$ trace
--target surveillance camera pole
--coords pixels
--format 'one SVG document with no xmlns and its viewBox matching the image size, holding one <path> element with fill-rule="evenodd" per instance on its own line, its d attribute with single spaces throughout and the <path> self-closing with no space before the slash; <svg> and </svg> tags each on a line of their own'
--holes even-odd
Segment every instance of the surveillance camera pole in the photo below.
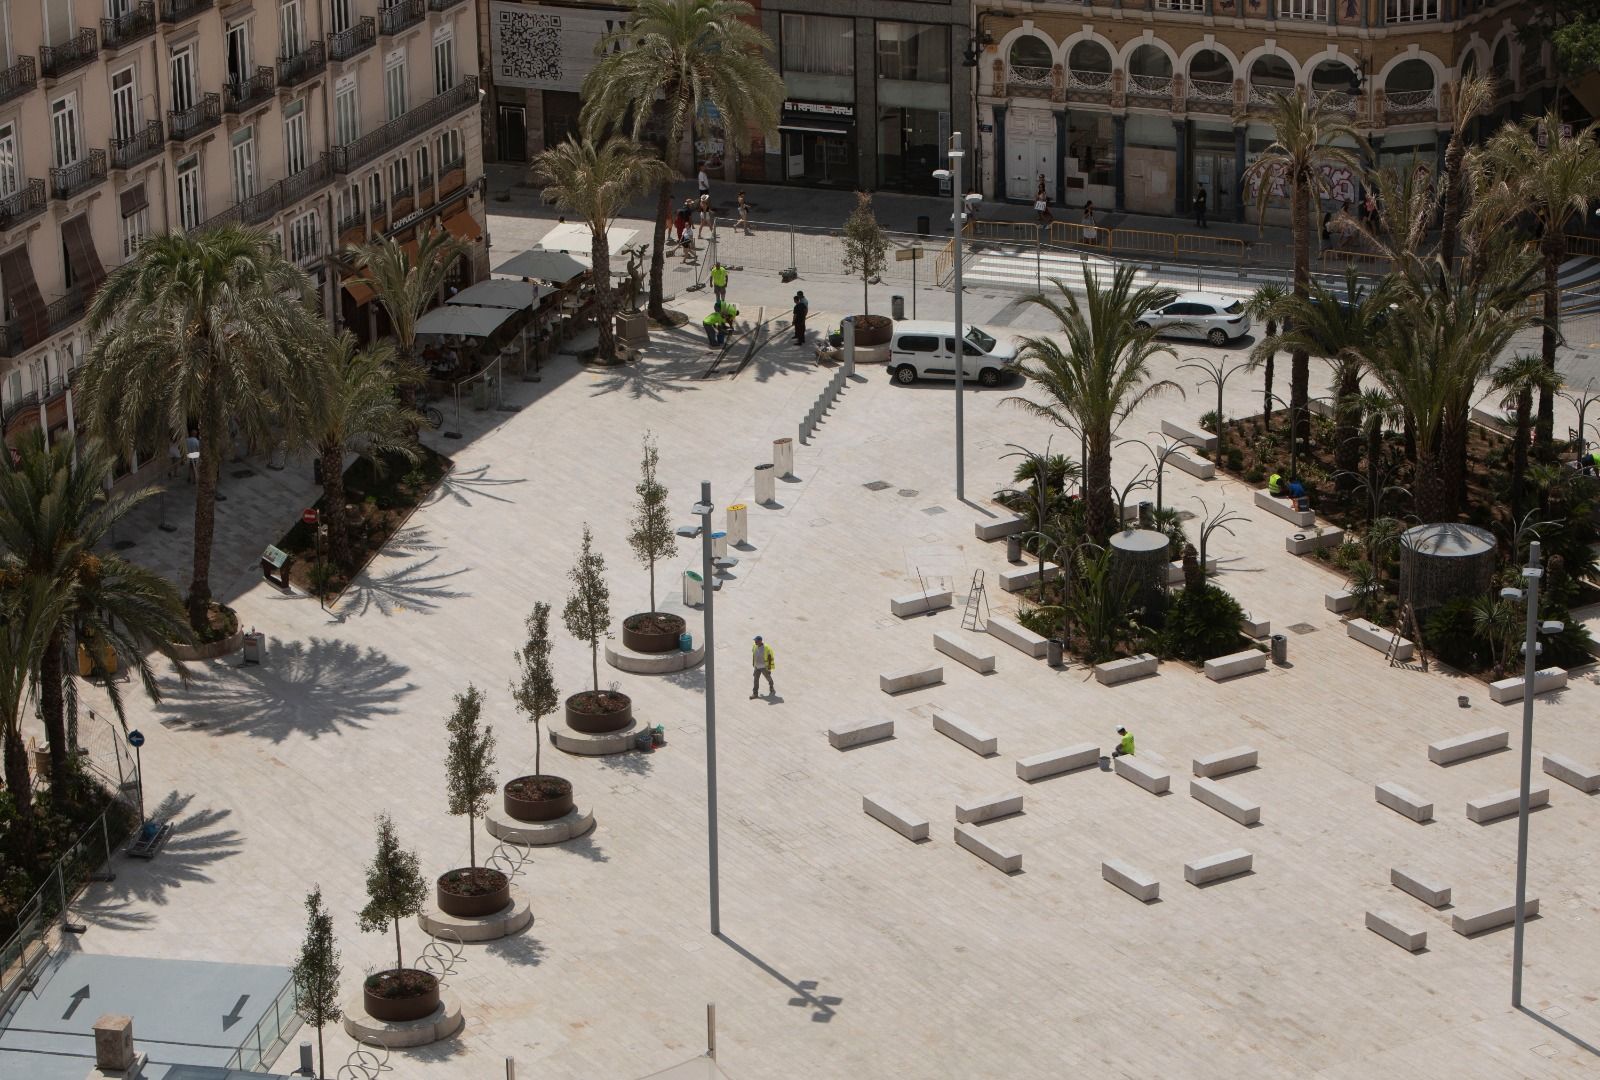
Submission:
<svg viewBox="0 0 1600 1080">
<path fill-rule="evenodd" d="M 955 368 L 955 410 L 956 443 L 955 454 L 956 495 L 958 500 L 964 500 L 964 387 L 965 341 L 962 306 L 963 295 L 962 272 L 962 256 L 964 221 L 964 207 L 961 174 L 962 159 L 964 155 L 961 132 L 954 132 L 951 137 L 948 155 L 952 177 L 953 217 L 954 314 L 956 359 Z"/>
<path fill-rule="evenodd" d="M 1529 814 L 1535 685 L 1540 624 L 1538 612 L 1539 585 L 1543 574 L 1540 567 L 1541 545 L 1537 540 L 1529 545 L 1528 565 L 1520 572 L 1525 582 L 1526 624 L 1524 647 L 1524 681 L 1522 703 L 1522 730 L 1513 947 L 1512 1002 L 1514 1007 L 1521 1007 L 1524 943 Z"/>
</svg>

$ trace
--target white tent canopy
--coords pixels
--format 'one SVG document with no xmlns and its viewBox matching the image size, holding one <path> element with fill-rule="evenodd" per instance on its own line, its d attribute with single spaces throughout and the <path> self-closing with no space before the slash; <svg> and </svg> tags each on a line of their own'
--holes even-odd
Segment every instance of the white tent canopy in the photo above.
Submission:
<svg viewBox="0 0 1600 1080">
<path fill-rule="evenodd" d="M 592 247 L 592 235 L 587 225 L 568 223 L 556 225 L 537 242 L 534 247 L 548 251 L 567 253 L 583 259 L 588 264 Z M 614 254 L 626 251 L 638 234 L 638 230 L 613 226 L 607 229 L 606 234 L 610 251 Z"/>
<path fill-rule="evenodd" d="M 569 254 L 533 248 L 526 250 L 494 268 L 493 273 L 518 277 L 522 277 L 559 284 L 566 284 L 590 270 L 587 260 L 581 261 Z"/>
<path fill-rule="evenodd" d="M 546 286 L 537 286 L 531 283 L 502 279 L 491 279 L 470 286 L 449 299 L 447 303 L 454 305 L 463 305 L 520 310 L 528 308 L 541 297 L 549 295 L 556 290 Z"/>
<path fill-rule="evenodd" d="M 436 308 L 422 316 L 416 326 L 416 333 L 487 338 L 516 313 L 513 309 L 484 307 L 465 305 L 445 305 Z"/>
</svg>

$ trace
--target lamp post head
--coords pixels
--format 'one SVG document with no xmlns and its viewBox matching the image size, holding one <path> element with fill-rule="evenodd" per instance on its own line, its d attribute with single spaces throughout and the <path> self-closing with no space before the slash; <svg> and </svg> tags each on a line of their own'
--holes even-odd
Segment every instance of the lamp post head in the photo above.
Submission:
<svg viewBox="0 0 1600 1080">
<path fill-rule="evenodd" d="M 954 178 L 950 170 L 941 168 L 933 171 L 931 175 L 935 179 L 941 181 L 948 181 Z"/>
</svg>

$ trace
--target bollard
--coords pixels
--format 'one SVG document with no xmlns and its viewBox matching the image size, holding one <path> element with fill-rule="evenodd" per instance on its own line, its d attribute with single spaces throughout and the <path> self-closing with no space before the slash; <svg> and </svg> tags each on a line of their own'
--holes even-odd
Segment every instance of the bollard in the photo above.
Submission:
<svg viewBox="0 0 1600 1080">
<path fill-rule="evenodd" d="M 776 471 L 773 465 L 768 463 L 754 466 L 754 500 L 759 504 L 766 505 L 775 502 L 775 487 Z"/>
<path fill-rule="evenodd" d="M 844 359 L 844 365 L 841 371 L 847 375 L 853 375 L 855 370 L 855 332 L 853 320 L 844 322 L 842 333 L 843 337 L 842 348 Z"/>
</svg>

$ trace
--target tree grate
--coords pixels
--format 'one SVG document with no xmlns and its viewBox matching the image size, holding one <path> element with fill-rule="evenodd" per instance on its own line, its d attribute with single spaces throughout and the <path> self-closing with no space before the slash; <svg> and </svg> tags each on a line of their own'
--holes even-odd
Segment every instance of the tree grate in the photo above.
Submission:
<svg viewBox="0 0 1600 1080">
<path fill-rule="evenodd" d="M 1316 632 L 1318 628 L 1311 624 L 1302 622 L 1302 623 L 1291 624 L 1286 628 L 1290 631 L 1300 635 L 1308 634 Z"/>
<path fill-rule="evenodd" d="M 875 492 L 884 490 L 892 486 L 889 482 L 878 480 L 863 484 L 867 489 Z"/>
<path fill-rule="evenodd" d="M 923 513 L 931 516 L 936 515 L 943 514 L 947 512 L 944 507 L 935 505 L 921 509 Z"/>
<path fill-rule="evenodd" d="M 918 489 L 899 489 L 896 494 L 904 498 L 915 498 L 919 493 Z"/>
</svg>

